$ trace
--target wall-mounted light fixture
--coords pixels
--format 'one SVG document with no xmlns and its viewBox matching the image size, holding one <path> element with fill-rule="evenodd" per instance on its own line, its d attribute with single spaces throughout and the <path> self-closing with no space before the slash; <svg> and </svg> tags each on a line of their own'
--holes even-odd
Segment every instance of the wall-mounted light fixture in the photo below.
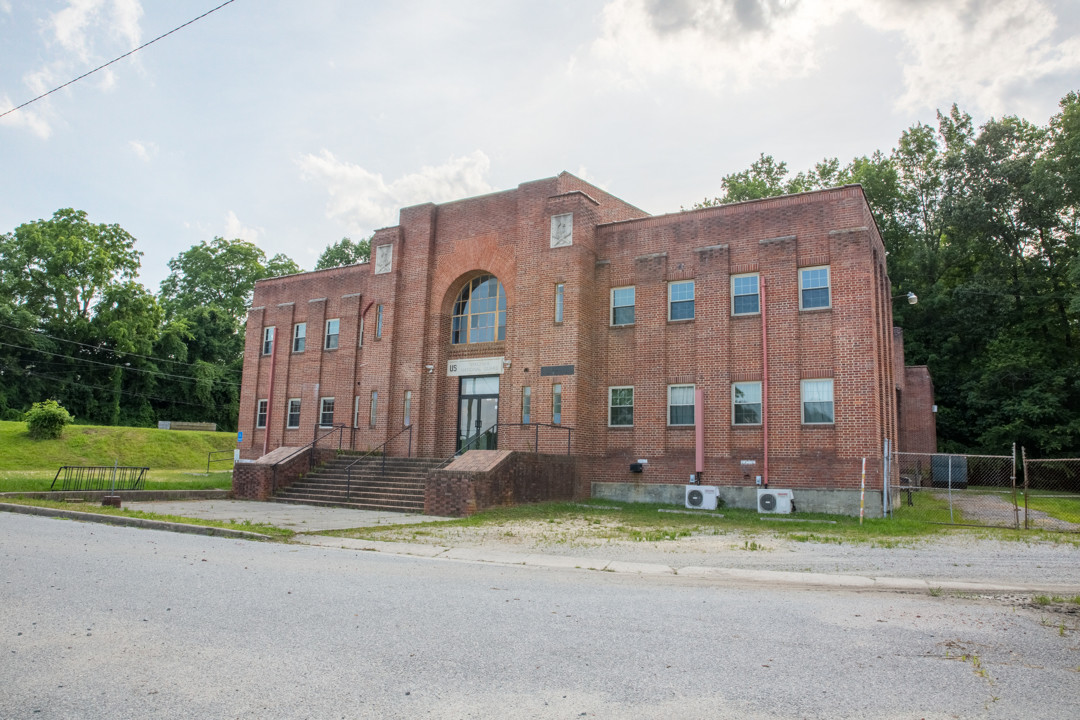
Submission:
<svg viewBox="0 0 1080 720">
<path fill-rule="evenodd" d="M 917 304 L 918 300 L 917 295 L 913 292 L 908 292 L 908 293 L 895 296 L 892 297 L 892 300 L 898 300 L 896 299 L 906 298 L 908 304 L 913 305 Z"/>
<path fill-rule="evenodd" d="M 425 368 L 429 374 L 433 373 L 434 367 L 434 365 L 425 365 Z"/>
</svg>

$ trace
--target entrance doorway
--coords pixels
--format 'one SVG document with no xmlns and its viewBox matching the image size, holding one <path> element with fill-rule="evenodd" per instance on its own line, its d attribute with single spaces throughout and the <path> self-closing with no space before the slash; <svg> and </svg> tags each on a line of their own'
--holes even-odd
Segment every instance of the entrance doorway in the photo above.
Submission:
<svg viewBox="0 0 1080 720">
<path fill-rule="evenodd" d="M 499 375 L 493 376 L 465 377 L 460 378 L 458 436 L 457 449 L 497 449 L 497 434 Z"/>
</svg>

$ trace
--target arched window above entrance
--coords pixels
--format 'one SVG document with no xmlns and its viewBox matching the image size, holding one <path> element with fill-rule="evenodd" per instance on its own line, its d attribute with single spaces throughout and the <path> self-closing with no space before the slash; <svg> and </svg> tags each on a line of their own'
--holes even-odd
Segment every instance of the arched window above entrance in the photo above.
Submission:
<svg viewBox="0 0 1080 720">
<path fill-rule="evenodd" d="M 459 294 L 454 305 L 452 324 L 451 343 L 458 344 L 492 342 L 505 339 L 506 294 L 501 282 L 494 275 L 482 275 L 468 282 Z"/>
</svg>

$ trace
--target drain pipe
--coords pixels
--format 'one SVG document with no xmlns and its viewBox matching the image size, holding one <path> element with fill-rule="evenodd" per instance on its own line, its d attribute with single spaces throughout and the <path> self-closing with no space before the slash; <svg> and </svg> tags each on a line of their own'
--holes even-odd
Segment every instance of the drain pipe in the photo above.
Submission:
<svg viewBox="0 0 1080 720">
<path fill-rule="evenodd" d="M 268 398 L 267 401 L 267 412 L 264 430 L 264 439 L 262 453 L 262 457 L 268 453 L 269 437 L 271 426 L 271 416 L 273 404 L 274 377 L 275 373 L 277 332 L 275 327 L 273 339 L 271 341 L 271 357 Z M 256 392 L 256 405 L 258 404 L 257 391 Z"/>
<path fill-rule="evenodd" d="M 703 411 L 703 390 L 699 385 L 695 390 L 695 465 L 696 469 L 695 484 L 701 485 L 704 473 L 704 434 Z"/>
<path fill-rule="evenodd" d="M 769 483 L 768 465 L 769 457 L 768 402 L 768 384 L 769 380 L 768 365 L 767 317 L 766 308 L 766 281 L 764 275 L 760 275 L 760 293 L 762 328 L 762 415 L 763 441 L 763 485 L 767 490 Z"/>
</svg>

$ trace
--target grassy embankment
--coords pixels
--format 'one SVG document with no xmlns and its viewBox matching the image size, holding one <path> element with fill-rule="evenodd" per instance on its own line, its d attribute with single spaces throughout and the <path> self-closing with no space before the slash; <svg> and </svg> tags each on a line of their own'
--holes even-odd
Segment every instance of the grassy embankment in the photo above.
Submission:
<svg viewBox="0 0 1080 720">
<path fill-rule="evenodd" d="M 110 466 L 114 464 L 150 467 L 145 489 L 199 489 L 231 487 L 231 461 L 211 464 L 211 474 L 206 475 L 207 453 L 211 451 L 230 451 L 236 446 L 234 433 L 173 431 L 144 428 L 89 426 L 73 425 L 66 427 L 62 437 L 56 440 L 34 440 L 29 437 L 24 422 L 0 421 L 0 492 L 47 491 L 59 467 L 65 465 Z M 223 454 L 214 458 L 229 458 Z"/>
</svg>

